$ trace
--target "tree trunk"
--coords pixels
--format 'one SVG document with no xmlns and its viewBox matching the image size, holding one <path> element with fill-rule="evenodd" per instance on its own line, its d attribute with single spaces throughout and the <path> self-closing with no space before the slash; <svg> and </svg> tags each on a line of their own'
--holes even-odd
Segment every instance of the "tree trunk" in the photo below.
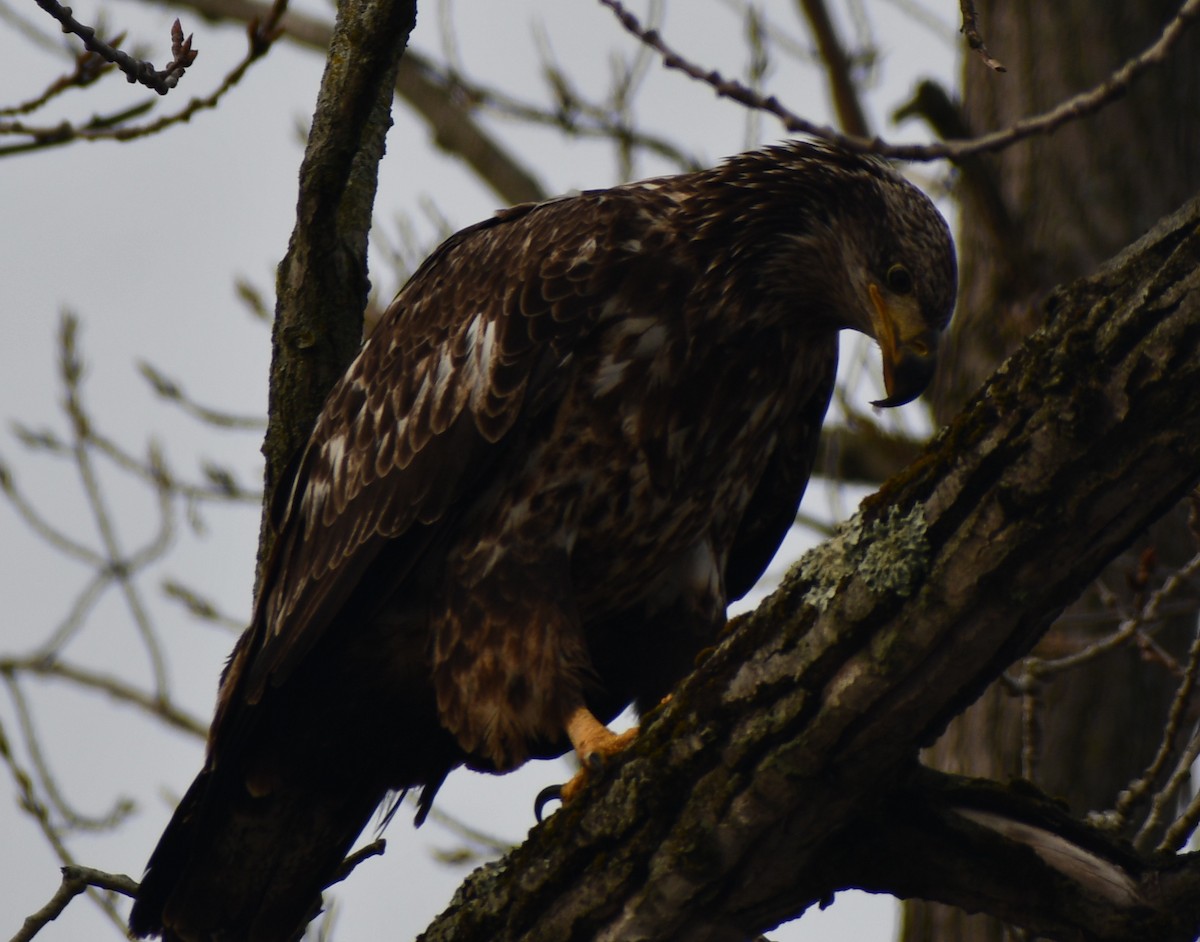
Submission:
<svg viewBox="0 0 1200 942">
<path fill-rule="evenodd" d="M 959 241 L 961 268 L 960 302 L 935 397 L 935 412 L 941 422 L 958 412 L 969 393 L 1039 324 L 1038 303 L 1054 286 L 1072 280 L 1145 231 L 1160 215 L 1200 189 L 1200 124 L 1191 117 L 1200 112 L 1200 38 L 1193 33 L 1166 64 L 1146 76 L 1127 97 L 1090 120 L 1073 123 L 1049 137 L 1038 137 L 982 160 L 985 185 L 963 185 Z M 1120 789 L 1143 770 L 1157 744 L 1174 682 L 1161 664 L 1141 657 L 1130 645 L 1036 688 L 1036 724 L 1028 725 L 1030 703 L 997 683 L 951 725 L 925 758 L 938 769 L 1002 780 L 1024 775 L 1080 813 L 1112 806 Z M 966 56 L 963 105 L 968 126 L 976 132 L 1002 127 L 1026 114 L 1038 112 L 1099 81 L 1154 39 L 1178 8 L 1176 0 L 1135 3 L 1064 0 L 1054 3 L 979 3 L 980 22 L 989 50 L 1009 67 L 1005 75 L 990 71 L 976 55 Z M 1001 922 L 916 900 L 905 905 L 903 942 L 997 942 L 1010 936 Z M 1036 653 L 1050 656 L 1077 650 L 1114 629 L 1113 615 L 1091 590 L 1045 638 Z M 1164 569 L 1179 560 L 1182 530 L 1178 517 L 1145 536 L 1101 577 L 1106 586 L 1128 601 L 1143 552 L 1151 546 Z M 1194 616 L 1165 634 L 1191 633 Z M 1023 731 L 1037 730 L 1038 742 L 1023 742 Z"/>
</svg>

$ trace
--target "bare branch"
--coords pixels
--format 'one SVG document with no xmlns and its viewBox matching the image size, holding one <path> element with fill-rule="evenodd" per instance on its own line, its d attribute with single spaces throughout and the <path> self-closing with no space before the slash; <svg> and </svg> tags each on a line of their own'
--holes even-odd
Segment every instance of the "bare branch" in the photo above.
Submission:
<svg viewBox="0 0 1200 942">
<path fill-rule="evenodd" d="M 219 86 L 207 97 L 193 98 L 179 111 L 142 125 L 129 125 L 129 121 L 144 114 L 152 107 L 152 103 L 144 103 L 111 115 L 95 118 L 82 125 L 75 125 L 65 121 L 55 126 L 36 126 L 17 121 L 0 121 L 0 135 L 23 136 L 30 140 L 0 148 L 0 157 L 8 156 L 63 145 L 80 140 L 107 140 L 128 141 L 152 135 L 184 122 L 200 111 L 215 108 L 228 92 L 239 83 L 251 65 L 265 54 L 282 33 L 277 23 L 286 8 L 286 0 L 276 0 L 264 18 L 248 23 L 248 49 L 244 57 L 225 77 Z"/>
<path fill-rule="evenodd" d="M 31 776 L 20 764 L 12 749 L 2 723 L 0 726 L 0 761 L 8 767 L 18 794 L 20 808 L 34 819 L 53 851 L 65 868 L 76 867 L 74 859 L 63 841 L 61 833 L 51 820 L 45 805 L 38 796 Z M 124 918 L 117 910 L 108 894 L 98 892 L 97 887 L 85 882 L 84 886 L 71 894 L 72 898 L 84 889 L 106 916 L 119 930 L 124 930 Z M 46 921 L 54 919 L 70 900 L 68 898 Z M 25 931 L 24 926 L 13 939 L 31 939 L 33 935 L 20 935 Z M 43 923 L 33 927 L 34 934 L 42 928 Z M 50 907 L 45 907 L 41 912 L 45 912 Z"/>
<path fill-rule="evenodd" d="M 978 53 L 986 65 L 995 71 L 1003 73 L 1007 71 L 1006 67 L 998 60 L 992 57 L 988 51 L 978 28 L 977 15 L 973 0 L 960 0 L 960 6 L 963 20 L 962 31 L 966 38 L 970 49 Z"/>
<path fill-rule="evenodd" d="M 72 865 L 62 867 L 62 883 L 50 901 L 41 909 L 27 918 L 18 932 L 12 937 L 11 942 L 29 942 L 47 925 L 58 917 L 75 897 L 92 887 L 118 893 L 131 898 L 137 897 L 138 883 L 124 874 L 111 874 L 90 868 Z"/>
<path fill-rule="evenodd" d="M 208 724 L 177 706 L 173 701 L 160 699 L 153 694 L 136 688 L 113 676 L 94 672 L 58 659 L 32 658 L 0 658 L 0 673 L 17 675 L 23 673 L 37 676 L 62 679 L 82 688 L 105 694 L 117 702 L 133 706 L 164 721 L 167 725 L 201 739 L 207 735 Z"/>
<path fill-rule="evenodd" d="M 74 831 L 86 831 L 95 832 L 112 830 L 125 821 L 133 811 L 133 801 L 127 797 L 118 797 L 110 809 L 101 815 L 87 814 L 77 809 L 68 799 L 59 785 L 57 777 L 51 770 L 41 746 L 41 738 L 35 728 L 27 699 L 14 674 L 10 672 L 2 672 L 2 676 L 15 707 L 19 726 L 24 739 L 25 747 L 43 792 L 60 819 L 59 828 L 65 832 Z"/>
<path fill-rule="evenodd" d="M 205 423 L 215 427 L 262 432 L 266 424 L 264 417 L 237 415 L 203 405 L 190 398 L 184 391 L 179 382 L 167 376 L 146 361 L 139 361 L 138 369 L 157 395 L 166 401 L 176 404 L 187 414 Z"/>
<path fill-rule="evenodd" d="M 599 0 L 614 12 L 626 30 L 659 52 L 665 67 L 681 71 L 690 77 L 710 86 L 718 95 L 774 115 L 789 132 L 812 135 L 832 142 L 850 151 L 870 153 L 897 160 L 926 161 L 941 159 L 960 159 L 971 154 L 1000 150 L 1029 137 L 1054 131 L 1066 124 L 1095 113 L 1123 95 L 1145 71 L 1165 61 L 1183 34 L 1200 16 L 1200 0 L 1186 0 L 1157 40 L 1141 53 L 1128 61 L 1101 83 L 1060 103 L 1049 111 L 1017 121 L 1006 128 L 965 140 L 936 142 L 922 145 L 894 145 L 878 137 L 869 138 L 840 134 L 831 128 L 804 119 L 787 108 L 775 96 L 763 97 L 736 80 L 727 80 L 718 71 L 705 69 L 685 58 L 668 46 L 657 31 L 643 29 L 638 19 L 617 0 Z"/>
<path fill-rule="evenodd" d="M 188 35 L 185 40 L 179 20 L 175 19 L 171 32 L 173 60 L 163 69 L 157 71 L 150 62 L 136 59 L 119 49 L 97 38 L 95 29 L 75 20 L 70 7 L 62 6 L 55 0 L 36 0 L 39 6 L 61 23 L 64 32 L 76 35 L 82 39 L 87 50 L 114 64 L 124 72 L 131 83 L 137 82 L 164 96 L 175 87 L 187 68 L 195 61 L 199 51 L 192 49 L 192 36 Z"/>
<path fill-rule="evenodd" d="M 547 194 L 537 178 L 519 158 L 505 147 L 473 118 L 468 107 L 456 98 L 454 86 L 447 86 L 436 68 L 416 51 L 409 50 L 402 59 L 396 77 L 396 90 L 428 124 L 437 146 L 465 161 L 506 203 L 543 200 Z M 194 10 L 207 18 L 230 19 L 247 22 L 264 17 L 270 6 L 257 0 L 173 0 L 177 4 Z M 288 11 L 279 22 L 287 39 L 325 54 L 333 32 L 331 24 L 315 17 Z"/>
<path fill-rule="evenodd" d="M 99 534 L 107 571 L 111 572 L 120 589 L 146 652 L 154 679 L 156 694 L 163 699 L 167 697 L 167 674 L 163 652 L 140 594 L 133 582 L 132 574 L 149 560 L 161 555 L 169 544 L 171 532 L 170 493 L 161 477 L 155 479 L 160 511 L 160 532 L 146 545 L 146 554 L 139 559 L 126 555 L 121 547 L 112 515 L 99 483 L 90 445 L 91 420 L 84 407 L 82 395 L 83 364 L 79 358 L 76 343 L 78 322 L 72 315 L 65 315 L 62 321 L 60 332 L 60 371 L 66 391 L 65 410 L 71 421 L 73 437 L 71 447 L 85 497 Z"/>
<path fill-rule="evenodd" d="M 85 50 L 77 55 L 74 69 L 69 73 L 52 82 L 42 94 L 31 100 L 8 108 L 0 108 L 0 115 L 28 114 L 41 108 L 54 98 L 72 88 L 84 88 L 93 83 L 112 68 L 112 64 L 108 62 L 99 54 Z M 116 38 L 113 43 L 120 43 L 122 38 Z"/>
<path fill-rule="evenodd" d="M 335 875 L 326 886 L 327 887 L 343 881 L 348 878 L 359 865 L 370 858 L 383 855 L 386 850 L 386 839 L 378 838 L 347 857 L 342 863 Z"/>
<path fill-rule="evenodd" d="M 1028 658 L 1024 666 L 1024 671 L 1039 679 L 1077 667 L 1125 643 L 1162 618 L 1165 603 L 1187 587 L 1200 572 L 1200 554 L 1197 554 L 1179 569 L 1169 575 L 1160 587 L 1151 594 L 1138 612 L 1123 621 L 1115 632 L 1069 655 L 1053 659 L 1039 658 Z"/>
<path fill-rule="evenodd" d="M 1131 810 L 1147 798 L 1166 770 L 1168 763 L 1179 753 L 1179 739 L 1187 726 L 1195 725 L 1196 711 L 1194 702 L 1197 674 L 1200 670 L 1200 632 L 1198 632 L 1189 651 L 1187 667 L 1171 706 L 1158 750 L 1141 777 L 1122 792 L 1111 818 L 1113 825 L 1118 828 L 1123 826 Z M 1152 811 L 1140 830 L 1148 837 L 1138 842 L 1138 846 L 1144 849 L 1157 824 Z"/>
</svg>

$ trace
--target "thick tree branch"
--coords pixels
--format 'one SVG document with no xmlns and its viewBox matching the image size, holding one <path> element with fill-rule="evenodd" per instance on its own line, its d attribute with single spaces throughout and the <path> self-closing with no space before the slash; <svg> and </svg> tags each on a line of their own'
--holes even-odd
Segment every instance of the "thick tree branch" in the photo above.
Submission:
<svg viewBox="0 0 1200 942">
<path fill-rule="evenodd" d="M 910 775 L 919 748 L 1034 641 L 1058 613 L 1127 542 L 1186 492 L 1200 474 L 1200 200 L 1169 219 L 1107 268 L 1049 299 L 1045 326 L 1001 368 L 968 408 L 905 473 L 885 486 L 834 539 L 802 560 L 771 600 L 730 627 L 727 637 L 644 728 L 639 741 L 599 786 L 534 830 L 524 846 L 467 879 L 448 911 L 426 932 L 425 940 L 616 938 L 745 940 L 834 892 L 828 862 L 847 854 L 858 823 L 886 806 L 890 789 Z M 1074 939 L 1093 931 L 1071 894 L 1057 893 L 1025 920 Z M 1128 917 L 1100 939 L 1141 941 L 1146 912 L 1179 901 L 1170 894 L 1109 904 Z M 1156 909 L 1162 942 L 1193 940 L 1200 921 L 1193 905 L 1172 922 Z M 998 908 L 1006 887 L 959 887 L 955 902 L 972 909 Z M 1178 879 L 1195 881 L 1194 865 L 1185 861 Z"/>
<path fill-rule="evenodd" d="M 1040 937 L 1106 939 L 1190 939 L 1200 918 L 1200 858 L 1194 854 L 1181 857 L 1166 854 L 1151 861 L 1141 861 L 1128 845 L 1071 818 L 1061 806 L 1034 793 L 1028 786 L 1010 787 L 923 770 L 895 791 L 875 814 L 857 823 L 838 845 L 847 851 L 828 861 L 831 883 L 938 901 L 978 912 L 986 892 L 987 913 L 1031 929 Z"/>
</svg>

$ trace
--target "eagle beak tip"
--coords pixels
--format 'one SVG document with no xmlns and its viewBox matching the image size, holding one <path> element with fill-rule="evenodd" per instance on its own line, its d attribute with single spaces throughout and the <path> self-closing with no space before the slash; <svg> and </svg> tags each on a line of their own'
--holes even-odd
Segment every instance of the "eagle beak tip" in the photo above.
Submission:
<svg viewBox="0 0 1200 942">
<path fill-rule="evenodd" d="M 884 399 L 873 401 L 872 405 L 879 408 L 890 408 L 904 405 L 916 399 L 927 389 L 933 377 L 937 364 L 936 346 L 923 339 L 920 343 L 897 351 L 897 355 L 885 366 L 885 384 L 888 395 Z"/>
</svg>

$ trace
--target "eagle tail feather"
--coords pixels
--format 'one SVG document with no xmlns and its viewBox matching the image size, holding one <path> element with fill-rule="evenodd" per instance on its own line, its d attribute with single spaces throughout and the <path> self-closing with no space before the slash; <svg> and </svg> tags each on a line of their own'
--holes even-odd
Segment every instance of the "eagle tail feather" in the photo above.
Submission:
<svg viewBox="0 0 1200 942">
<path fill-rule="evenodd" d="M 254 797 L 241 788 L 233 795 L 206 769 L 187 791 L 150 860 L 128 923 L 134 937 L 161 936 L 165 942 L 217 942 L 295 942 L 320 910 L 322 891 L 337 879 L 340 865 L 383 796 L 383 790 L 340 782 L 337 787 L 283 786 L 262 797 Z"/>
</svg>

